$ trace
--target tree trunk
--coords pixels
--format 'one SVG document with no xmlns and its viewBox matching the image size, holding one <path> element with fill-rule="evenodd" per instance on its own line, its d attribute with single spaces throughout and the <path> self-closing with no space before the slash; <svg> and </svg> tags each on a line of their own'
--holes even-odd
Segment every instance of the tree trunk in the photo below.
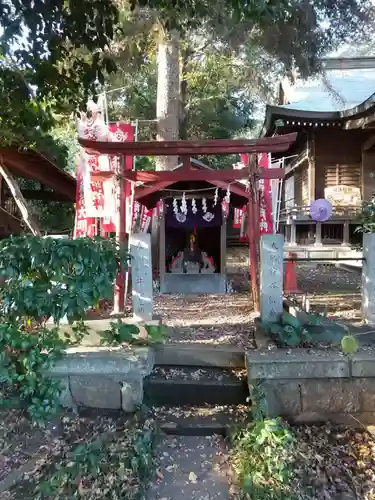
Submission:
<svg viewBox="0 0 375 500">
<path fill-rule="evenodd" d="M 180 101 L 180 78 L 179 49 L 180 45 L 178 32 L 174 31 L 169 32 L 165 31 L 160 36 L 158 48 L 158 72 L 156 113 L 157 119 L 157 140 L 161 141 L 170 140 L 179 140 Z M 178 163 L 178 157 L 158 157 L 156 160 L 156 170 L 170 170 L 176 167 Z"/>
<path fill-rule="evenodd" d="M 180 139 L 188 140 L 188 129 L 187 131 L 188 123 L 188 114 L 186 110 L 187 103 L 188 97 L 188 84 L 186 76 L 187 70 L 188 70 L 189 52 L 187 48 L 182 51 L 181 60 L 181 67 L 180 96 L 180 110 L 179 123 Z"/>
<path fill-rule="evenodd" d="M 12 175 L 0 160 L 0 174 L 1 176 L 7 184 L 10 191 L 25 222 L 34 236 L 40 236 L 41 234 L 39 227 L 33 215 L 31 210 L 23 196 L 20 188 L 17 182 Z"/>
</svg>

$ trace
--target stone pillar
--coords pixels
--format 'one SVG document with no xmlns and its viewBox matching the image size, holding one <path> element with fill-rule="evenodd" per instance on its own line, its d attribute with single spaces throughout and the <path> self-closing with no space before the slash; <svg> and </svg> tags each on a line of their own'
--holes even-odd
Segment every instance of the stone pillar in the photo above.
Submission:
<svg viewBox="0 0 375 500">
<path fill-rule="evenodd" d="M 296 223 L 294 222 L 292 222 L 290 227 L 291 231 L 290 244 L 291 246 L 295 246 L 297 245 L 296 236 Z"/>
<path fill-rule="evenodd" d="M 322 246 L 322 223 L 320 222 L 316 222 L 316 233 L 315 246 Z"/>
<path fill-rule="evenodd" d="M 344 221 L 343 230 L 343 240 L 342 245 L 345 246 L 349 246 L 350 242 L 350 232 L 349 221 Z"/>
<path fill-rule="evenodd" d="M 135 233 L 130 236 L 130 249 L 131 261 L 132 283 L 132 293 L 133 315 L 136 320 L 146 321 L 153 319 L 153 292 L 152 269 L 151 244 L 151 235 L 148 233 Z"/>
<path fill-rule="evenodd" d="M 362 269 L 362 319 L 369 324 L 374 325 L 375 323 L 375 233 L 365 233 L 363 236 L 363 257 L 364 259 Z"/>
<path fill-rule="evenodd" d="M 261 236 L 260 247 L 260 308 L 262 321 L 277 321 L 279 316 L 283 311 L 283 248 L 284 246 L 283 235 L 279 234 L 268 234 Z"/>
<path fill-rule="evenodd" d="M 223 218 L 223 222 L 221 227 L 220 240 L 220 273 L 223 275 L 227 274 L 226 273 L 226 261 L 227 257 L 226 253 L 227 231 L 227 222 L 225 218 Z"/>
<path fill-rule="evenodd" d="M 289 245 L 290 243 L 290 226 L 289 224 L 285 224 L 284 229 L 284 243 L 285 245 Z"/>
</svg>

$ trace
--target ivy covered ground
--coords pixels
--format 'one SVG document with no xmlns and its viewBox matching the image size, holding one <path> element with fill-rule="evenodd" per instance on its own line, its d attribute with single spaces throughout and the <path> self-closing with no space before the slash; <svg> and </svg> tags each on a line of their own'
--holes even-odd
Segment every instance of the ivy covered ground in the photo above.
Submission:
<svg viewBox="0 0 375 500">
<path fill-rule="evenodd" d="M 258 420 L 238 434 L 234 440 L 231 455 L 231 463 L 236 473 L 234 482 L 231 486 L 233 497 L 240 500 L 375 500 L 375 433 L 373 428 L 339 428 L 329 425 L 291 427 L 278 420 Z"/>
<path fill-rule="evenodd" d="M 31 426 L 20 411 L 3 412 L 0 427 L 0 496 L 1 500 L 37 499 L 71 500 L 75 498 L 96 499 L 112 499 L 137 500 L 143 498 L 149 475 L 153 470 L 152 446 L 155 435 L 154 423 L 152 419 L 137 418 L 81 417 L 65 414 L 57 427 L 50 426 L 43 430 Z"/>
</svg>

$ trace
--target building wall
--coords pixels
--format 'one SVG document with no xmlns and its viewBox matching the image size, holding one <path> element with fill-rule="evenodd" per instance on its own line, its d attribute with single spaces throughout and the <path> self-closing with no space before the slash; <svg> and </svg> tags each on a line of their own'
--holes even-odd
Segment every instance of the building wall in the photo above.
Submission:
<svg viewBox="0 0 375 500">
<path fill-rule="evenodd" d="M 324 188 L 339 185 L 357 187 L 362 188 L 361 164 L 362 160 L 362 145 L 364 138 L 363 130 L 337 130 L 325 128 L 314 133 L 315 149 L 315 198 L 324 198 Z"/>
<path fill-rule="evenodd" d="M 363 187 L 363 198 L 368 199 L 372 198 L 375 194 L 375 151 L 373 147 L 370 151 L 364 151 L 362 155 L 362 165 Z"/>
</svg>

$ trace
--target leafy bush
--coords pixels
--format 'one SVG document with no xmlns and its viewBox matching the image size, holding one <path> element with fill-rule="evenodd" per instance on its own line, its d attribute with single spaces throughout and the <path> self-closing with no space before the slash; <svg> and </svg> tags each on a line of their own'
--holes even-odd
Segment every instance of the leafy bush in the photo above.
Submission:
<svg viewBox="0 0 375 500">
<path fill-rule="evenodd" d="M 360 214 L 357 220 L 358 226 L 356 229 L 357 232 L 366 233 L 375 233 L 375 197 L 370 200 L 364 200 L 362 203 L 362 209 Z"/>
<path fill-rule="evenodd" d="M 113 240 L 101 238 L 81 238 L 74 240 L 24 236 L 0 241 L 0 275 L 5 281 L 4 286 L 0 291 L 0 314 L 8 319 L 32 318 L 41 323 L 51 317 L 57 323 L 66 316 L 70 322 L 82 318 L 87 310 L 96 305 L 100 299 L 112 297 L 113 285 L 121 263 L 125 268 L 127 264 L 127 252 L 119 247 Z"/>
<path fill-rule="evenodd" d="M 259 500 L 292 500 L 296 498 L 291 487 L 293 476 L 293 470 L 289 462 L 294 446 L 294 435 L 286 424 L 282 423 L 280 419 L 267 419 L 263 420 L 257 420 L 238 432 L 234 437 L 233 466 L 242 484 L 242 491 L 250 497 Z"/>
<path fill-rule="evenodd" d="M 61 389 L 59 381 L 45 376 L 45 372 L 58 360 L 62 358 L 64 348 L 67 342 L 61 339 L 57 328 L 39 328 L 34 331 L 30 331 L 20 324 L 14 323 L 1 323 L 0 328 L 0 381 L 5 389 L 7 398 L 0 402 L 4 406 L 19 406 L 23 404 L 27 405 L 28 412 L 33 421 L 41 423 L 57 413 L 59 409 L 58 399 Z"/>
<path fill-rule="evenodd" d="M 164 342 L 166 334 L 166 326 L 161 324 L 155 325 L 149 325 L 139 326 L 122 322 L 121 320 L 117 320 L 117 322 L 111 322 L 109 330 L 104 331 L 101 335 L 101 345 L 120 345 L 124 343 L 140 345 L 147 345 L 160 343 Z"/>
<path fill-rule="evenodd" d="M 86 311 L 96 305 L 100 299 L 112 296 L 114 283 L 119 269 L 127 265 L 127 253 L 113 241 L 100 238 L 93 239 L 85 238 L 70 240 L 24 236 L 0 241 L 0 275 L 3 281 L 0 290 L 0 382 L 7 395 L 27 405 L 29 414 L 34 421 L 41 423 L 57 412 L 59 406 L 58 402 L 61 389 L 59 382 L 47 376 L 46 372 L 56 361 L 62 357 L 66 346 L 85 332 L 84 318 Z M 66 316 L 71 324 L 75 322 L 72 336 L 65 334 L 65 339 L 60 335 L 58 324 Z M 45 323 L 51 316 L 57 326 L 48 328 Z M 9 398 L 2 404 L 10 404 Z"/>
<path fill-rule="evenodd" d="M 314 345 L 321 343 L 339 344 L 345 336 L 349 333 L 347 328 L 323 316 L 316 314 L 306 314 L 306 321 L 302 321 L 289 313 L 284 311 L 277 323 L 265 322 L 260 323 L 261 328 L 278 342 L 281 346 L 294 347 L 307 343 Z"/>
<path fill-rule="evenodd" d="M 295 447 L 295 437 L 290 427 L 279 418 L 269 419 L 267 403 L 262 384 L 259 380 L 251 389 L 251 410 L 253 421 L 244 428 L 237 430 L 232 437 L 233 443 L 232 464 L 241 484 L 241 489 L 244 494 L 243 498 L 253 498 L 259 500 L 295 500 L 296 496 L 292 487 L 294 476 L 291 460 Z"/>
</svg>

